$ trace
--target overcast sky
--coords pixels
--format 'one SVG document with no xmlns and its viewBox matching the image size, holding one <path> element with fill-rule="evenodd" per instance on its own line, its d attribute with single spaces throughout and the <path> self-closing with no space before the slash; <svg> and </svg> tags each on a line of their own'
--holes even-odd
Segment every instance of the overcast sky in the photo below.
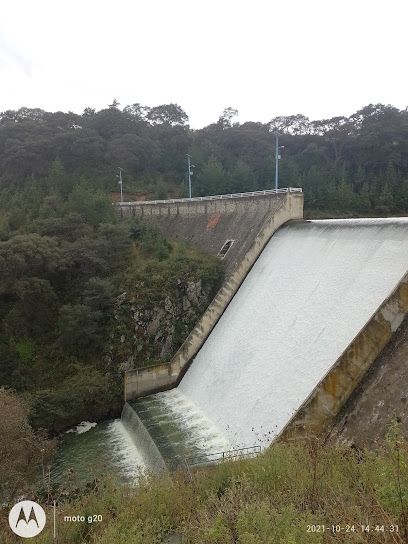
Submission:
<svg viewBox="0 0 408 544">
<path fill-rule="evenodd" d="M 110 2 L 103 0 L 3 0 L 0 21 L 0 111 L 23 107 L 38 107 L 48 111 L 73 111 L 80 114 L 88 106 L 100 110 L 117 98 L 122 107 L 137 102 L 149 106 L 176 102 L 187 112 L 192 128 L 200 128 L 216 121 L 227 106 L 239 111 L 238 121 L 268 121 L 276 116 L 301 113 L 314 120 L 341 115 L 348 116 L 369 103 L 391 104 L 400 109 L 408 107 L 407 45 L 406 28 L 408 16 L 408 0 L 369 1 L 365 0 L 344 0 L 340 2 L 325 0 L 208 0 L 201 2 L 190 0 L 118 0 Z"/>
</svg>

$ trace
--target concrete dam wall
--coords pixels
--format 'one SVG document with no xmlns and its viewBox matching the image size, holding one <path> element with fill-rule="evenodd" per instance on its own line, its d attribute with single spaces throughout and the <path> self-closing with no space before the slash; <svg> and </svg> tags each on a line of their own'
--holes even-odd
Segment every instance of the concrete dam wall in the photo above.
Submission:
<svg viewBox="0 0 408 544">
<path fill-rule="evenodd" d="M 287 221 L 303 218 L 303 195 L 300 189 L 281 189 L 277 191 L 268 191 L 238 195 L 228 195 L 183 201 L 151 203 L 126 203 L 119 208 L 122 217 L 132 216 L 159 226 L 167 236 L 189 240 L 216 256 L 227 240 L 234 241 L 224 258 L 227 276 L 225 281 L 209 307 L 173 358 L 171 362 L 125 372 L 125 401 L 175 387 L 180 381 L 190 363 L 201 347 L 274 232 Z"/>
<path fill-rule="evenodd" d="M 371 449 L 378 447 L 378 442 L 384 439 L 393 420 L 397 422 L 404 436 L 408 436 L 408 316 L 406 316 L 402 324 L 393 335 L 390 341 L 367 372 L 363 379 L 343 406 L 324 436 L 325 440 L 338 444 L 345 444 L 353 445 L 362 450 L 367 447 Z"/>
<path fill-rule="evenodd" d="M 312 434 L 322 434 L 401 324 L 408 311 L 408 218 L 394 219 L 299 221 L 287 223 L 274 234 L 186 372 L 177 389 L 154 395 L 144 402 L 159 404 L 166 413 L 179 414 L 192 433 L 200 432 L 189 420 L 188 408 L 200 415 L 203 429 L 210 429 L 211 443 L 221 444 L 223 439 L 233 447 L 246 447 L 262 441 L 266 443 L 277 438 L 290 439 Z"/>
<path fill-rule="evenodd" d="M 408 309 L 408 223 L 408 219 L 384 220 L 342 220 L 295 222 L 282 227 L 271 239 L 179 385 L 179 390 L 204 411 L 207 416 L 234 445 L 244 446 L 254 443 L 262 436 L 293 438 L 304 433 L 321 433 L 346 400 L 402 321 Z"/>
<path fill-rule="evenodd" d="M 291 212 L 288 219 L 296 219 L 303 218 L 303 195 L 301 189 L 290 188 L 231 195 L 225 195 L 187 199 L 146 202 L 126 202 L 117 206 L 117 211 L 122 218 L 131 217 L 139 219 L 145 223 L 157 225 L 168 238 L 183 239 L 203 249 L 211 255 L 217 256 L 227 241 L 232 241 L 230 248 L 223 259 L 227 278 L 242 261 L 259 233 L 282 205 Z"/>
</svg>

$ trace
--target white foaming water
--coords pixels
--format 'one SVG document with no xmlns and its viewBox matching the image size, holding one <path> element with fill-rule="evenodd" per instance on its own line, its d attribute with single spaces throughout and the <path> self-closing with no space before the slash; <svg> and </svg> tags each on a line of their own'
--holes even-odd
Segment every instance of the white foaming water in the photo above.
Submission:
<svg viewBox="0 0 408 544">
<path fill-rule="evenodd" d="M 120 419 L 116 419 L 108 425 L 107 433 L 108 435 L 108 445 L 114 458 L 115 463 L 119 468 L 121 474 L 127 481 L 136 483 L 139 476 L 145 472 L 146 466 L 141 455 Z"/>
<path fill-rule="evenodd" d="M 275 233 L 193 362 L 178 388 L 188 399 L 184 402 L 203 412 L 235 447 L 249 446 L 263 439 L 277 436 L 353 339 L 395 287 L 408 270 L 408 219 L 389 219 L 309 221 L 287 225 Z M 181 405 L 177 410 L 188 421 L 190 417 Z M 163 396 L 171 410 L 171 395 Z"/>
<path fill-rule="evenodd" d="M 201 452 L 218 452 L 227 451 L 232 448 L 231 444 L 214 424 L 192 401 L 176 388 L 172 390 L 156 394 L 155 398 L 163 408 L 163 421 L 157 421 L 163 425 L 167 420 L 171 420 L 175 427 L 183 430 L 183 443 L 191 455 Z M 171 439 L 171 434 L 167 434 L 167 438 Z M 173 434 L 178 435 L 177 431 Z"/>
<path fill-rule="evenodd" d="M 75 427 L 65 432 L 70 433 L 82 434 L 89 431 L 91 429 L 97 425 L 97 423 L 95 422 L 89 422 L 83 421 Z"/>
</svg>

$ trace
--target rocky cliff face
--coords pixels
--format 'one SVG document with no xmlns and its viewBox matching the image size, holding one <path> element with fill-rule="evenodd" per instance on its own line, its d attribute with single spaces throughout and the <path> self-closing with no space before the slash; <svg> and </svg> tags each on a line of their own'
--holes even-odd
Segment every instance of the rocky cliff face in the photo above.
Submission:
<svg viewBox="0 0 408 544">
<path fill-rule="evenodd" d="M 117 366 L 117 370 L 122 375 L 125 370 L 156 364 L 170 360 L 187 336 L 191 329 L 210 303 L 212 293 L 209 287 L 204 290 L 201 279 L 185 282 L 179 279 L 174 287 L 162 299 L 137 300 L 137 298 L 125 292 L 118 297 L 115 307 L 114 318 L 116 322 L 111 338 L 111 350 L 108 356 L 110 363 Z"/>
</svg>

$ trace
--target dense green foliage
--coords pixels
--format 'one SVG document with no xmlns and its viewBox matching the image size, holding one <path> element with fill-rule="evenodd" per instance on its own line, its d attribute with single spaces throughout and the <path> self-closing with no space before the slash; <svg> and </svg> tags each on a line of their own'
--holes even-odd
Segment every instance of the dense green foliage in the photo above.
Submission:
<svg viewBox="0 0 408 544">
<path fill-rule="evenodd" d="M 132 345 L 120 343 L 126 306 L 118 307 L 118 296 L 124 293 L 141 312 L 155 305 L 159 308 L 167 296 L 176 302 L 184 295 L 179 283 L 201 280 L 208 294 L 219 286 L 223 272 L 219 261 L 181 243 L 167 241 L 157 229 L 143 227 L 135 222 L 117 222 L 108 196 L 98 189 L 88 188 L 84 181 L 73 185 L 71 189 L 52 189 L 50 193 L 35 181 L 31 181 L 24 188 L 14 193 L 12 211 L 8 218 L 9 225 L 0 242 L 0 385 L 11 387 L 24 396 L 31 406 L 30 419 L 33 426 L 56 430 L 88 418 L 99 418 L 119 412 L 122 400 L 122 362 L 132 353 Z M 133 366 L 149 365 L 160 361 L 160 347 L 147 332 L 139 342 L 142 349 L 133 360 Z M 169 347 L 167 358 L 177 349 L 194 324 L 187 320 Z M 53 177 L 61 166 L 57 159 L 53 164 Z M 205 306 L 196 310 L 202 312 Z"/>
<path fill-rule="evenodd" d="M 187 152 L 194 162 L 193 195 L 200 195 L 273 188 L 275 171 L 275 134 L 278 130 L 283 148 L 279 169 L 281 186 L 303 186 L 307 214 L 400 214 L 408 212 L 408 112 L 379 104 L 365 107 L 351 116 L 312 122 L 302 115 L 274 118 L 268 123 L 232 123 L 237 112 L 228 107 L 216 122 L 201 130 L 190 130 L 186 113 L 174 103 L 151 108 L 136 103 L 120 110 L 116 101 L 99 112 L 87 107 L 82 115 L 25 108 L 0 113 L 0 382 L 25 394 L 32 404 L 32 422 L 58 429 L 61 422 L 74 422 L 88 413 L 101 414 L 120 397 L 119 365 L 137 349 L 132 365 L 150 364 L 169 357 L 194 324 L 195 315 L 177 317 L 172 338 L 161 353 L 157 348 L 164 339 L 138 331 L 132 344 L 129 340 L 137 312 L 125 314 L 132 308 L 157 309 L 166 297 L 175 308 L 180 304 L 180 288 L 192 281 L 202 280 L 211 294 L 222 278 L 220 266 L 180 243 L 168 243 L 159 232 L 134 224 L 117 224 L 108 193 L 118 188 L 116 175 L 118 164 L 124 169 L 124 194 L 143 194 L 148 198 L 187 196 Z M 77 383 L 75 399 L 70 395 L 73 379 Z M 118 296 L 125 292 L 125 298 L 115 312 Z"/>
<path fill-rule="evenodd" d="M 185 544 L 297 544 L 301 543 L 326 544 L 339 542 L 356 543 L 406 543 L 408 524 L 408 447 L 394 426 L 385 443 L 379 446 L 377 452 L 357 452 L 347 446 L 335 448 L 312 441 L 301 444 L 275 444 L 258 458 L 223 463 L 217 466 L 192 470 L 192 478 L 184 471 L 147 477 L 132 488 L 119 487 L 113 479 L 94 480 L 89 491 L 70 501 L 65 495 L 55 494 L 58 499 L 57 518 L 58 541 L 67 544 L 129 544 L 162 544 L 165 535 L 177 533 Z M 35 541 L 43 544 L 50 542 L 52 531 L 51 523 Z M 5 544 L 13 542 L 5 519 L 1 535 Z M 63 516 L 85 516 L 85 521 L 65 522 Z M 51 507 L 54 496 L 49 496 L 49 518 L 53 519 Z M 100 516 L 100 521 L 93 522 L 93 515 Z M 39 499 L 45 506 L 46 496 Z"/>
<path fill-rule="evenodd" d="M 187 195 L 187 152 L 194 162 L 193 195 L 198 195 L 266 189 L 274 187 L 275 165 L 275 131 L 280 133 L 279 144 L 284 146 L 279 167 L 279 186 L 300 186 L 304 188 L 306 209 L 345 213 L 382 215 L 392 213 L 400 214 L 408 212 L 408 111 L 380 104 L 370 104 L 349 117 L 338 117 L 313 122 L 301 114 L 274 118 L 268 123 L 233 123 L 235 111 L 228 107 L 216 122 L 200 130 L 190 130 L 186 113 L 174 103 L 150 108 L 136 103 L 120 110 L 115 101 L 111 106 L 98 112 L 88 107 L 82 115 L 23 108 L 17 111 L 7 111 L 0 114 L 0 197 L 3 214 L 0 223 L 0 234 L 19 228 L 32 216 L 46 218 L 61 205 L 74 212 L 85 213 L 90 222 L 97 220 L 91 192 L 118 190 L 116 175 L 118 164 L 124 169 L 124 190 L 130 194 L 143 193 L 149 198 L 163 198 Z M 61 203 L 68 195 L 70 201 Z"/>
</svg>

